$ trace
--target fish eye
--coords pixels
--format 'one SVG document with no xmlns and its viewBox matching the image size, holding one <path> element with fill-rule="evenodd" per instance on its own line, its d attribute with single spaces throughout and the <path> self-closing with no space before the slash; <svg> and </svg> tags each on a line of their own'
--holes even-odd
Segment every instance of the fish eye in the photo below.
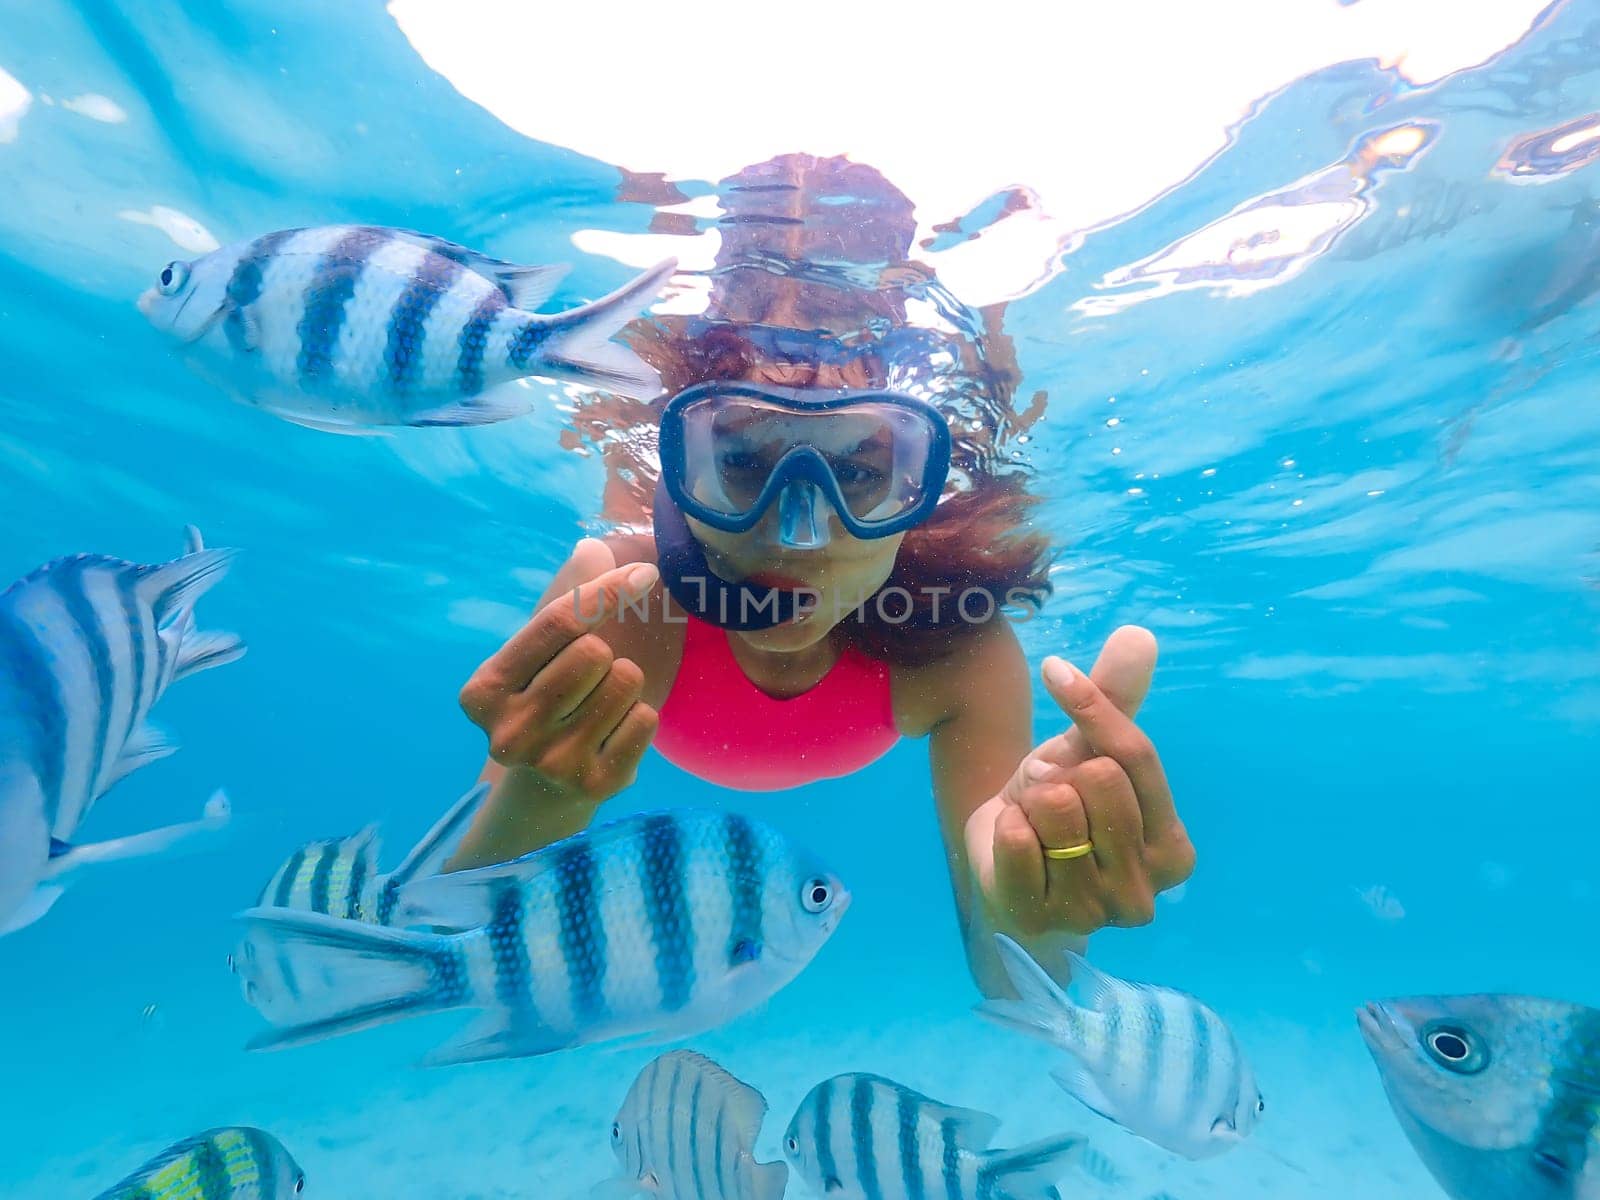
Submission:
<svg viewBox="0 0 1600 1200">
<path fill-rule="evenodd" d="M 799 1149 L 798 1139 L 792 1135 L 786 1138 L 785 1146 L 789 1153 L 794 1154 L 798 1153 Z"/>
<path fill-rule="evenodd" d="M 1257 1114 L 1264 1114 L 1266 1106 L 1263 1098 L 1258 1098 L 1256 1109 Z"/>
<path fill-rule="evenodd" d="M 1487 1054 L 1470 1031 L 1455 1024 L 1433 1024 L 1422 1031 L 1422 1043 L 1434 1061 L 1447 1069 L 1460 1074 L 1474 1074 L 1482 1071 L 1487 1065 Z"/>
<path fill-rule="evenodd" d="M 802 902 L 807 911 L 814 913 L 820 913 L 830 906 L 833 896 L 833 891 L 828 881 L 819 877 L 808 880 L 802 890 Z"/>
<path fill-rule="evenodd" d="M 298 1195 L 304 1192 L 306 1180 L 304 1173 L 299 1173 L 296 1178 L 293 1187 L 294 1194 Z"/>
<path fill-rule="evenodd" d="M 613 1122 L 611 1129 L 611 1138 L 614 1143 L 621 1142 L 621 1128 L 619 1122 Z"/>
<path fill-rule="evenodd" d="M 174 261 L 165 266 L 159 275 L 159 286 L 162 294 L 168 296 L 174 295 L 181 290 L 187 281 L 189 272 L 187 264 L 180 261 Z"/>
</svg>

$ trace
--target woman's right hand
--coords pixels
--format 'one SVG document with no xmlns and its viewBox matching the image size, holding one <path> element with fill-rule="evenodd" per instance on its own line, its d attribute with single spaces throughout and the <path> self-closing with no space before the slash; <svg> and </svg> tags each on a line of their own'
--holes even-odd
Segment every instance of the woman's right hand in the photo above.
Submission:
<svg viewBox="0 0 1600 1200">
<path fill-rule="evenodd" d="M 658 570 L 648 562 L 617 566 L 611 549 L 597 539 L 584 539 L 552 582 L 546 603 L 519 632 L 476 670 L 459 695 L 465 714 L 488 735 L 491 759 L 510 770 L 531 773 L 543 787 L 566 799 L 598 804 L 630 785 L 658 727 L 657 711 L 641 701 L 645 675 L 633 660 L 617 657 L 598 631 L 619 612 L 619 596 L 635 602 L 657 584 Z"/>
</svg>

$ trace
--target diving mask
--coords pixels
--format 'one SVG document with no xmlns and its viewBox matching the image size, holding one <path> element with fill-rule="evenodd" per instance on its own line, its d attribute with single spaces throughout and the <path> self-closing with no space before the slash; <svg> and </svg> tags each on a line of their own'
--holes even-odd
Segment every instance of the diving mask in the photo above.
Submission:
<svg viewBox="0 0 1600 1200">
<path fill-rule="evenodd" d="M 852 536 L 869 540 L 899 533 L 927 519 L 937 503 L 949 471 L 950 435 L 944 416 L 925 400 L 893 391 L 782 388 L 747 382 L 712 382 L 691 387 L 667 402 L 659 422 L 662 483 L 681 512 L 715 529 L 737 534 L 754 528 L 776 501 L 780 541 L 791 549 L 826 545 L 831 516 Z"/>
</svg>

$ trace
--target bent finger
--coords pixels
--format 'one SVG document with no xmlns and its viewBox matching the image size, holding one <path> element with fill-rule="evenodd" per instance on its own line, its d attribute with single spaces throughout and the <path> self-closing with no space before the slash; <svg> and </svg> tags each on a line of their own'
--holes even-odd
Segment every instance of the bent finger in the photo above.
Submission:
<svg viewBox="0 0 1600 1200">
<path fill-rule="evenodd" d="M 619 659 L 614 662 L 596 687 L 587 695 L 573 712 L 568 721 L 591 752 L 596 752 L 643 694 L 644 674 L 630 659 Z"/>
<path fill-rule="evenodd" d="M 653 564 L 633 563 L 618 567 L 589 582 L 577 586 L 565 595 L 556 596 L 484 663 L 484 668 L 508 690 L 524 689 L 566 647 L 619 614 L 623 603 L 636 604 L 658 583 L 659 573 Z"/>
<path fill-rule="evenodd" d="M 642 702 L 634 702 L 596 752 L 596 760 L 609 777 L 620 787 L 630 785 L 644 755 L 652 742 L 659 724 L 659 715 L 656 709 Z"/>
<path fill-rule="evenodd" d="M 1010 914 L 1037 912 L 1043 906 L 1045 890 L 1044 868 L 1037 835 L 1020 806 L 1005 805 L 995 819 L 993 835 L 994 893 L 992 900 Z"/>
</svg>

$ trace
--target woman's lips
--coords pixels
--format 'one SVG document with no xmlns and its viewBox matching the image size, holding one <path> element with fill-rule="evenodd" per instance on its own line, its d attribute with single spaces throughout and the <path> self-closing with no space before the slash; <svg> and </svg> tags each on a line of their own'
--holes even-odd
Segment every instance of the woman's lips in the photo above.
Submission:
<svg viewBox="0 0 1600 1200">
<path fill-rule="evenodd" d="M 792 591 L 808 587 L 806 583 L 802 580 L 776 572 L 762 571 L 745 576 L 744 582 L 758 587 Z"/>
</svg>

